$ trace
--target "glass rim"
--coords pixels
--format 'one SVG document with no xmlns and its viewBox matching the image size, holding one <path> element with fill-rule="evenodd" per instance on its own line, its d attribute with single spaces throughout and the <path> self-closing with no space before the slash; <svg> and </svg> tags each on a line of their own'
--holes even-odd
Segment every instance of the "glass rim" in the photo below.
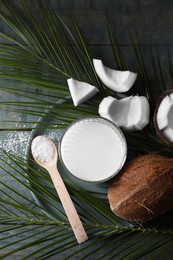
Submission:
<svg viewBox="0 0 173 260">
<path fill-rule="evenodd" d="M 62 165 L 68 173 L 69 173 L 78 180 L 90 183 L 101 183 L 105 182 L 109 180 L 118 174 L 122 168 L 126 160 L 127 156 L 127 142 L 124 134 L 120 128 L 113 122 L 108 119 L 102 117 L 96 116 L 90 116 L 88 117 L 83 117 L 76 120 L 69 124 L 62 135 L 58 144 L 58 148 L 59 158 Z M 85 121 L 92 120 L 92 119 L 110 126 L 116 133 L 120 137 L 123 148 L 123 151 L 124 155 L 123 155 L 121 163 L 118 169 L 117 169 L 109 176 L 108 177 L 97 181 L 87 180 L 83 178 L 81 178 L 77 176 L 68 169 L 63 160 L 61 150 L 61 146 L 63 138 L 68 130 L 75 125 L 81 122 Z"/>
</svg>

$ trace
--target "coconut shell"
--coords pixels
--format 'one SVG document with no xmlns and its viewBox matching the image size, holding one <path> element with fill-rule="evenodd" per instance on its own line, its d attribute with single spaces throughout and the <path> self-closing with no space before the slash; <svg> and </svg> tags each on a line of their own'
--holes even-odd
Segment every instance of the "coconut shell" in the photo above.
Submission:
<svg viewBox="0 0 173 260">
<path fill-rule="evenodd" d="M 129 221 L 138 222 L 145 222 L 151 220 L 151 219 L 160 215 L 173 208 L 173 161 L 172 159 L 157 155 L 144 155 L 137 158 L 126 164 L 122 171 L 115 178 L 110 186 L 108 190 L 108 197 L 111 209 L 116 215 L 125 219 Z"/>
<path fill-rule="evenodd" d="M 162 142 L 164 144 L 169 146 L 173 146 L 173 143 L 168 140 L 159 128 L 157 122 L 157 115 L 159 107 L 162 101 L 166 96 L 171 94 L 173 93 L 173 89 L 169 89 L 165 91 L 164 91 L 160 97 L 159 97 L 157 102 L 156 105 L 154 112 L 153 121 L 156 132 L 158 137 Z"/>
</svg>

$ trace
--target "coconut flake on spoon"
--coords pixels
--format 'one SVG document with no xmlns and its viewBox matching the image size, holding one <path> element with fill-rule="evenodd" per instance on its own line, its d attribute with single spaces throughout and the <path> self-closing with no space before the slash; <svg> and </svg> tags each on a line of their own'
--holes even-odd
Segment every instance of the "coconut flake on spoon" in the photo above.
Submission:
<svg viewBox="0 0 173 260">
<path fill-rule="evenodd" d="M 118 126 L 124 128 L 122 129 L 133 131 L 138 130 L 142 130 L 149 122 L 149 113 L 150 115 L 149 103 L 146 97 L 144 96 L 130 96 L 119 100 L 113 97 L 109 96 L 105 98 L 104 98 L 100 104 L 99 107 L 99 112 L 100 116 L 101 116 L 108 119 L 112 121 Z"/>
<path fill-rule="evenodd" d="M 173 91 L 172 89 L 167 91 L 159 98 L 159 99 L 157 104 L 156 107 L 154 115 L 154 123 L 157 133 L 160 138 L 164 143 L 169 145 L 173 145 Z"/>
<path fill-rule="evenodd" d="M 99 90 L 94 86 L 85 82 L 83 82 L 76 80 L 72 78 L 71 78 L 67 80 L 69 88 L 74 105 L 77 106 L 82 103 L 86 101 L 95 95 Z"/>
<path fill-rule="evenodd" d="M 111 69 L 105 66 L 101 60 L 97 59 L 93 59 L 94 68 L 95 68 L 97 74 L 102 82 L 109 88 L 117 92 L 127 92 L 133 85 L 137 77 L 137 73 L 132 72 L 128 71 L 122 71 Z"/>
</svg>

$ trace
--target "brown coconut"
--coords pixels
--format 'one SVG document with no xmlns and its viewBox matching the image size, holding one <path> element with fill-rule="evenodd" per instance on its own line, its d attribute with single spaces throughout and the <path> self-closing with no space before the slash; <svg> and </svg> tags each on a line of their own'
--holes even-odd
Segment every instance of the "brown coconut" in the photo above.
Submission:
<svg viewBox="0 0 173 260">
<path fill-rule="evenodd" d="M 157 122 L 157 115 L 159 107 L 162 101 L 166 96 L 171 94 L 173 93 L 173 89 L 169 89 L 165 91 L 164 91 L 160 97 L 159 97 L 157 102 L 156 105 L 154 112 L 153 121 L 156 132 L 158 137 L 162 142 L 163 143 L 166 145 L 171 146 L 173 146 L 173 143 L 168 140 L 168 139 L 159 128 Z"/>
<path fill-rule="evenodd" d="M 140 156 L 128 163 L 126 165 L 123 169 L 120 174 L 116 176 L 108 190 L 108 197 L 111 209 L 116 215 L 125 219 L 129 221 L 140 222 L 145 222 L 151 220 L 151 219 L 160 215 L 173 208 L 173 159 L 172 159 L 157 155 L 147 155 L 143 156 Z"/>
</svg>

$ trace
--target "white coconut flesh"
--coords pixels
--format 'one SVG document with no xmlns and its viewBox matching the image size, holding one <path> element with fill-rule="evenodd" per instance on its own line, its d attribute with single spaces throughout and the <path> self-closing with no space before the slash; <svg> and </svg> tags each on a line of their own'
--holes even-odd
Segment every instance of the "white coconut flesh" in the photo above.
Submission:
<svg viewBox="0 0 173 260">
<path fill-rule="evenodd" d="M 127 71 L 122 71 L 111 69 L 107 67 L 103 64 L 101 60 L 97 59 L 93 59 L 93 61 L 94 67 L 98 76 L 103 83 L 109 88 L 117 92 L 123 93 L 121 92 L 127 92 L 133 85 L 137 77 L 137 74 L 133 72 Z"/>
<path fill-rule="evenodd" d="M 169 95 L 165 96 L 165 97 L 161 102 L 158 108 L 156 119 L 157 121 L 157 125 L 160 131 L 162 132 L 166 139 L 170 141 L 171 142 L 173 142 L 173 93 L 172 93 Z"/>
<path fill-rule="evenodd" d="M 149 122 L 149 116 L 150 112 L 149 103 L 146 97 L 142 96 L 131 96 L 118 100 L 115 98 L 109 96 L 103 99 L 99 106 L 99 112 L 100 116 L 108 119 L 115 123 L 117 126 L 121 127 L 126 130 L 133 131 L 138 130 L 142 130 Z"/>
<path fill-rule="evenodd" d="M 82 103 L 86 101 L 92 97 L 99 91 L 96 87 L 85 82 L 83 82 L 76 80 L 72 78 L 71 78 L 67 80 L 70 92 L 74 105 L 77 106 Z"/>
</svg>

